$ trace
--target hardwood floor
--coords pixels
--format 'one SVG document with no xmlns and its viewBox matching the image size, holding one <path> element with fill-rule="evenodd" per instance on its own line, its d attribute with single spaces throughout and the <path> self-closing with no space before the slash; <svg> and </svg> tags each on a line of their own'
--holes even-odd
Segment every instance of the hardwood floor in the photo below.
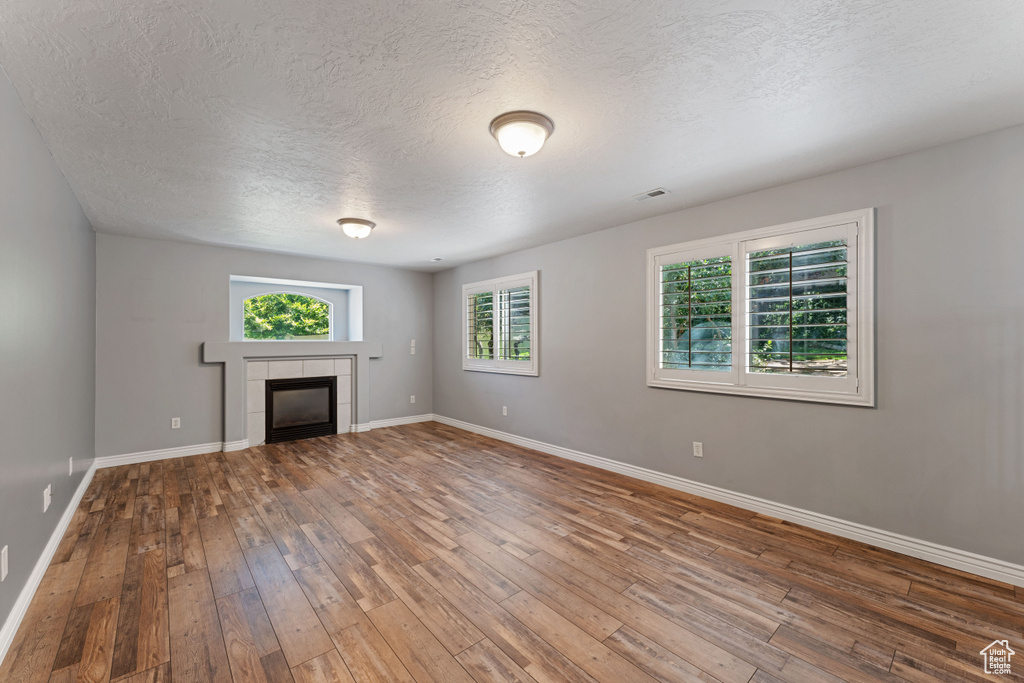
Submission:
<svg viewBox="0 0 1024 683">
<path fill-rule="evenodd" d="M 1013 668 L 1024 673 L 1024 591 L 1010 586 L 432 423 L 100 470 L 77 511 L 0 671 L 0 681 L 257 682 L 361 681 L 470 683 L 474 681 L 696 681 L 732 683 L 788 681 L 985 681 L 979 651 L 995 639 L 1007 639 L 1021 653 Z"/>
</svg>

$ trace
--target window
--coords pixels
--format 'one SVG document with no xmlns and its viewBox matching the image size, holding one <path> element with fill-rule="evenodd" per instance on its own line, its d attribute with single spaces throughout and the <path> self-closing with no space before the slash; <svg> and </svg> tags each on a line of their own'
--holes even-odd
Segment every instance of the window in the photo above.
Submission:
<svg viewBox="0 0 1024 683">
<path fill-rule="evenodd" d="M 296 293 L 278 292 L 250 297 L 244 301 L 243 317 L 244 335 L 245 340 L 327 340 L 331 338 L 331 303 L 320 299 Z"/>
<path fill-rule="evenodd" d="M 649 307 L 648 354 L 648 385 L 658 387 L 874 406 L 873 243 L 873 213 L 871 209 L 648 250 Z"/>
<path fill-rule="evenodd" d="M 362 317 L 363 287 L 358 285 L 283 279 L 258 276 L 231 275 L 229 279 L 229 304 L 230 308 L 229 337 L 230 341 L 271 341 L 294 340 L 339 341 L 362 341 Z"/>
<path fill-rule="evenodd" d="M 492 280 L 463 285 L 464 326 L 463 369 L 511 374 L 538 375 L 537 320 L 536 294 L 538 273 L 534 272 Z"/>
</svg>

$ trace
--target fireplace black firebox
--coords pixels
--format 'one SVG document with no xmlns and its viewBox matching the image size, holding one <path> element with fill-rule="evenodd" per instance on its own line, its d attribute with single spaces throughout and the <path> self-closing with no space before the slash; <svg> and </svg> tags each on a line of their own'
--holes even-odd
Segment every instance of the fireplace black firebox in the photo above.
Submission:
<svg viewBox="0 0 1024 683">
<path fill-rule="evenodd" d="M 276 379 L 266 380 L 266 443 L 277 443 L 294 440 L 335 434 L 337 430 L 337 377 Z"/>
</svg>

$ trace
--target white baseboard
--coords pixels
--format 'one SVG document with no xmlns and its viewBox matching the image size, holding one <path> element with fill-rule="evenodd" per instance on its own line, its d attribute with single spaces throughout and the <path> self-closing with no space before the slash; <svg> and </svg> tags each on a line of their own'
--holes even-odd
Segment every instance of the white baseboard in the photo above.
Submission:
<svg viewBox="0 0 1024 683">
<path fill-rule="evenodd" d="M 141 463 L 165 459 L 185 457 L 195 455 L 219 452 L 225 449 L 225 442 L 213 442 L 211 443 L 131 453 L 112 456 L 96 457 L 96 468 L 104 468 Z"/>
<path fill-rule="evenodd" d="M 100 457 L 96 458 L 96 468 L 103 468 L 211 453 L 243 450 L 249 447 L 248 438 L 239 441 L 225 442 L 216 442 L 179 447 Z M 435 420 L 433 413 L 421 415 L 377 420 L 351 426 L 351 432 L 365 432 L 375 429 Z"/>
<path fill-rule="evenodd" d="M 1024 566 L 875 528 L 675 476 L 484 427 L 435 414 L 434 421 L 552 455 L 628 476 L 802 525 L 868 544 L 1017 586 L 1024 586 Z"/>
<path fill-rule="evenodd" d="M 369 430 L 430 421 L 436 420 L 434 414 L 424 414 L 422 415 L 394 418 L 379 420 L 375 420 L 368 423 Z"/>
<path fill-rule="evenodd" d="M 356 433 L 368 432 L 374 429 L 384 428 L 416 423 L 431 421 L 435 420 L 436 416 L 432 414 L 423 414 L 421 415 L 375 420 L 365 423 L 352 424 L 351 432 Z"/>
<path fill-rule="evenodd" d="M 0 663 L 1 665 L 10 648 L 20 625 L 64 535 L 86 491 L 94 476 L 97 466 L 95 461 L 85 473 L 81 482 L 73 495 L 20 593 L 12 609 L 0 630 Z"/>
</svg>

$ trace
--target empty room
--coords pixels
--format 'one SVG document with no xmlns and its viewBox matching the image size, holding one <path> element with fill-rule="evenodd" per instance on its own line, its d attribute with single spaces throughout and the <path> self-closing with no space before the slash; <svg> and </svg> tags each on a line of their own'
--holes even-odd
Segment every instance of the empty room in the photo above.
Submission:
<svg viewBox="0 0 1024 683">
<path fill-rule="evenodd" d="M 1024 681 L 1024 5 L 1018 0 L 634 0 L 622 1 L 3 0 L 0 15 L 0 683 L 485 683 L 748 683 Z"/>
</svg>

